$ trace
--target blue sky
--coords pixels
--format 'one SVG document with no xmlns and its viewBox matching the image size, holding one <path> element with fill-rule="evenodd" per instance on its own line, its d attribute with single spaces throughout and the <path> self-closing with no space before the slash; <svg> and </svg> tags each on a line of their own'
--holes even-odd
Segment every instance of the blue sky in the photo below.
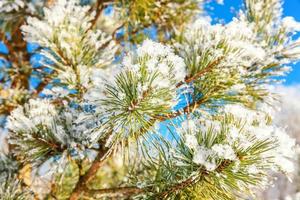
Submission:
<svg viewBox="0 0 300 200">
<path fill-rule="evenodd" d="M 210 16 L 214 19 L 222 19 L 225 21 L 223 22 L 228 22 L 235 16 L 237 11 L 240 9 L 243 2 L 242 0 L 224 0 L 224 5 L 219 5 L 213 2 L 209 4 L 210 5 L 206 7 L 206 9 Z M 285 0 L 284 3 L 284 16 L 292 16 L 298 21 L 300 21 L 300 0 Z M 300 84 L 300 61 L 299 63 L 294 65 L 293 67 L 293 71 L 287 76 L 286 80 L 285 85 L 289 85 Z"/>
</svg>

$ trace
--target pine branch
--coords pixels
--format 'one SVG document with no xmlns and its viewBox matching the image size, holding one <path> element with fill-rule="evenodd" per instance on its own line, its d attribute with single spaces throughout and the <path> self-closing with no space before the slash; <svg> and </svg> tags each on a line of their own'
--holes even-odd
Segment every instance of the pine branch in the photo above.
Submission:
<svg viewBox="0 0 300 200">
<path fill-rule="evenodd" d="M 125 23 L 123 23 L 115 29 L 112 33 L 112 40 L 113 38 L 115 42 L 120 43 L 120 40 L 116 38 L 116 33 L 120 30 L 125 26 Z"/>
<path fill-rule="evenodd" d="M 95 196 L 111 197 L 125 197 L 130 198 L 131 196 L 145 192 L 145 190 L 140 188 L 134 187 L 120 187 L 118 188 L 111 188 L 95 190 L 88 190 L 89 197 L 90 196 Z"/>
<path fill-rule="evenodd" d="M 38 96 L 51 81 L 53 79 L 49 77 L 43 78 L 43 81 L 38 85 L 33 94 L 33 97 L 38 97 Z"/>
<path fill-rule="evenodd" d="M 192 113 L 201 105 L 209 100 L 208 98 L 201 98 L 201 99 L 192 103 L 188 105 L 182 109 L 177 111 L 170 114 L 157 116 L 153 118 L 159 119 L 157 120 L 161 121 L 164 121 L 170 119 L 175 118 L 183 114 L 187 114 Z"/>
<path fill-rule="evenodd" d="M 38 135 L 33 135 L 33 137 L 37 142 L 46 147 L 50 147 L 51 149 L 54 153 L 57 152 L 62 152 L 66 149 L 59 144 L 56 144 L 56 143 L 52 141 L 48 141 L 37 136 Z"/>
<path fill-rule="evenodd" d="M 106 2 L 107 3 L 112 3 L 116 0 L 97 0 L 96 5 L 95 4 L 96 9 L 95 10 L 96 14 L 94 18 L 91 22 L 91 26 L 90 29 L 94 29 L 93 28 L 96 24 L 96 23 L 100 16 L 102 12 L 107 6 Z M 91 7 L 89 11 L 89 13 L 93 12 L 93 7 Z"/>
<path fill-rule="evenodd" d="M 155 118 L 161 121 L 164 121 L 168 119 L 175 118 L 183 114 L 186 114 L 194 112 L 196 108 L 197 108 L 202 104 L 208 101 L 210 99 L 206 98 L 202 98 L 190 104 L 185 107 L 181 110 L 177 111 L 173 113 L 162 116 L 156 116 Z M 193 76 L 189 77 L 186 78 L 184 82 L 181 82 L 176 85 L 176 87 L 179 87 L 184 84 L 189 83 L 190 83 L 205 74 L 213 70 L 215 66 L 216 66 L 221 62 L 224 57 L 220 57 L 220 58 L 216 60 L 210 64 L 204 69 L 199 72 Z"/>
<path fill-rule="evenodd" d="M 103 197 L 124 197 L 129 198 L 133 196 L 134 195 L 151 192 L 153 188 L 151 186 L 149 187 L 140 188 L 136 187 L 128 187 L 108 188 L 95 190 L 91 190 L 87 188 L 87 193 L 91 196 L 95 196 L 95 195 Z M 199 175 L 195 177 L 191 177 L 185 180 L 171 186 L 169 186 L 167 190 L 153 195 L 154 199 L 165 199 L 171 194 L 173 194 L 188 187 L 190 187 L 196 184 L 200 181 L 203 180 L 203 176 L 208 176 L 210 175 L 209 171 L 204 170 L 200 170 Z M 225 160 L 220 164 L 216 170 L 219 174 L 220 173 L 233 163 L 232 162 L 232 161 Z"/>
<path fill-rule="evenodd" d="M 103 4 L 106 2 L 109 2 L 106 0 L 107 1 L 103 0 L 98 0 L 96 3 L 96 11 L 95 9 L 96 14 L 94 18 L 91 22 L 91 26 L 90 29 L 92 29 L 95 25 L 98 19 L 102 12 L 105 7 Z M 92 9 L 89 11 L 92 12 Z"/>
<path fill-rule="evenodd" d="M 88 191 L 87 183 L 95 176 L 97 172 L 103 164 L 103 163 L 108 157 L 112 151 L 112 148 L 104 146 L 106 141 L 105 139 L 100 145 L 101 149 L 100 149 L 98 154 L 91 165 L 87 172 L 82 176 L 79 179 L 70 197 L 70 200 L 76 200 L 80 198 L 84 193 Z"/>
<path fill-rule="evenodd" d="M 224 56 L 221 57 L 211 63 L 206 67 L 202 70 L 195 74 L 196 75 L 188 76 L 186 77 L 184 82 L 181 82 L 176 85 L 177 89 L 178 88 L 184 84 L 187 84 L 192 82 L 199 78 L 203 75 L 212 71 L 216 65 L 217 66 L 224 58 Z"/>
<path fill-rule="evenodd" d="M 163 199 L 167 198 L 169 194 L 176 192 L 185 188 L 191 186 L 191 185 L 196 183 L 196 179 L 193 177 L 190 178 L 184 181 L 174 185 L 169 188 L 168 190 L 163 192 L 156 195 L 155 195 L 158 199 L 162 198 Z"/>
<path fill-rule="evenodd" d="M 0 52 L 0 60 L 8 60 L 8 55 Z"/>
<path fill-rule="evenodd" d="M 165 191 L 154 196 L 159 199 L 163 199 L 167 198 L 170 194 L 174 194 L 174 193 L 184 189 L 198 183 L 199 181 L 203 180 L 203 176 L 208 176 L 210 175 L 209 171 L 204 170 L 200 170 L 202 171 L 198 173 L 201 174 L 197 177 L 191 177 L 184 181 L 174 185 Z M 224 170 L 231 164 L 234 162 L 228 160 L 224 160 L 218 167 L 216 170 L 219 174 L 220 173 Z"/>
</svg>

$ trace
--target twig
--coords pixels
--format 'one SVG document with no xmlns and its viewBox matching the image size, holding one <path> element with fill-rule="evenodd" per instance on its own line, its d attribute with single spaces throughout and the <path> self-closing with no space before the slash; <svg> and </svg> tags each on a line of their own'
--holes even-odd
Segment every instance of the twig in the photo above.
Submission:
<svg viewBox="0 0 300 200">
<path fill-rule="evenodd" d="M 101 0 L 98 0 L 96 4 L 96 14 L 94 18 L 91 22 L 91 25 L 89 29 L 92 29 L 95 25 L 100 15 L 104 8 L 104 6 Z"/>
<path fill-rule="evenodd" d="M 164 115 L 159 115 L 154 117 L 160 121 L 163 121 L 168 119 L 175 118 L 183 114 L 188 114 L 194 112 L 196 108 L 197 108 L 202 104 L 208 101 L 208 99 L 206 98 L 202 98 L 197 101 L 193 102 L 193 103 L 188 105 L 182 109 L 172 113 Z M 188 77 L 182 82 L 179 83 L 175 86 L 178 88 L 182 85 L 186 83 L 190 83 L 200 77 L 206 73 L 210 72 L 215 66 L 219 64 L 224 57 L 221 57 L 219 58 L 210 64 L 204 69 L 200 71 L 196 74 L 194 76 Z"/>
<path fill-rule="evenodd" d="M 87 173 L 80 177 L 79 182 L 78 180 L 77 184 L 70 197 L 70 200 L 77 200 L 88 190 L 87 185 L 87 184 L 95 175 L 99 169 L 102 165 L 104 161 L 112 151 L 112 148 L 108 147 L 105 146 L 106 139 L 100 144 L 101 148 L 97 156 L 93 162 L 91 166 L 88 170 Z"/>
<path fill-rule="evenodd" d="M 200 71 L 196 74 L 190 77 L 186 77 L 184 81 L 177 84 L 176 86 L 177 88 L 186 83 L 190 83 L 200 77 L 204 74 L 213 70 L 213 68 L 221 62 L 224 58 L 225 57 L 221 57 L 211 63 L 206 67 L 202 70 Z"/>
<path fill-rule="evenodd" d="M 156 195 L 155 196 L 159 197 L 156 199 L 166 199 L 168 196 L 169 195 L 174 193 L 187 187 L 189 187 L 195 184 L 201 180 L 201 176 L 207 176 L 210 174 L 209 171 L 205 170 L 201 170 L 199 175 L 197 176 L 199 177 L 191 177 L 184 181 L 174 185 L 167 189 L 167 190 Z M 231 165 L 233 161 L 229 160 L 225 160 L 217 167 L 216 171 L 219 173 L 220 173 L 224 170 L 229 166 Z"/>
<path fill-rule="evenodd" d="M 136 188 L 138 187 L 120 187 L 118 188 L 109 188 L 105 189 L 91 190 L 87 189 L 87 193 L 92 196 L 99 195 L 99 197 L 124 197 L 130 198 L 131 196 L 143 193 L 152 192 L 153 187 Z M 197 183 L 203 179 L 200 179 L 204 176 L 208 176 L 210 174 L 208 170 L 202 169 L 196 177 L 192 177 L 188 178 L 185 180 L 170 186 L 164 191 L 163 191 L 152 196 L 156 199 L 165 199 L 171 194 L 178 191 L 191 186 Z M 220 173 L 233 163 L 229 160 L 225 160 L 217 167 L 216 171 Z"/>
<path fill-rule="evenodd" d="M 129 197 L 133 195 L 138 194 L 145 192 L 145 190 L 140 188 L 134 187 L 122 187 L 118 188 L 111 188 L 95 190 L 89 190 L 88 192 L 90 196 L 96 196 L 96 195 L 100 197 L 120 197 L 124 196 Z"/>
</svg>

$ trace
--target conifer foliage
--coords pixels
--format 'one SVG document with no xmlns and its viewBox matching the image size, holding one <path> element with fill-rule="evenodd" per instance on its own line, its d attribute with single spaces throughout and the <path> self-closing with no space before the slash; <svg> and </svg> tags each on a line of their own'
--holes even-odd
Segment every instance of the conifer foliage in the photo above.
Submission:
<svg viewBox="0 0 300 200">
<path fill-rule="evenodd" d="M 200 0 L 93 0 L 0 0 L 0 37 L 8 52 L 0 52 L 0 101 L 1 126 L 0 171 L 0 199 L 50 199 L 185 199 L 218 200 L 246 199 L 255 196 L 255 191 L 268 187 L 272 181 L 271 171 L 284 173 L 288 176 L 293 170 L 293 161 L 295 157 L 295 140 L 287 135 L 285 128 L 276 126 L 273 122 L 274 112 L 277 108 L 277 94 L 272 88 L 290 69 L 289 65 L 300 58 L 300 40 L 295 37 L 300 28 L 300 24 L 291 17 L 282 17 L 282 0 L 245 0 L 242 8 L 231 22 L 224 24 L 212 22 L 203 9 L 205 2 Z M 154 36 L 148 32 L 155 32 Z"/>
</svg>

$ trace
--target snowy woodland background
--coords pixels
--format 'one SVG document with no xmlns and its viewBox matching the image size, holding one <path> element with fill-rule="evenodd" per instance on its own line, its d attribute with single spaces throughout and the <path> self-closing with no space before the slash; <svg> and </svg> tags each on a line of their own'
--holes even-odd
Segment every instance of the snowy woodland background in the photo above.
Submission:
<svg viewBox="0 0 300 200">
<path fill-rule="evenodd" d="M 228 20 L 218 16 L 218 11 L 232 0 L 142 1 L 82 0 L 80 5 L 77 0 L 0 0 L 1 45 L 0 50 L 0 157 L 0 172 L 6 175 L 0 174 L 0 200 L 28 200 L 28 196 L 22 197 L 33 191 L 36 199 L 67 199 L 76 200 L 83 194 L 98 193 L 109 199 L 129 198 L 144 199 L 195 199 L 206 200 L 252 199 L 253 192 L 261 200 L 300 200 L 300 83 L 300 76 L 291 84 L 284 84 L 285 75 L 290 73 L 290 66 L 295 69 L 300 58 L 300 24 L 292 16 L 285 17 L 281 0 L 247 0 L 228 11 L 235 18 Z M 101 161 L 114 154 L 97 173 L 95 181 L 84 178 L 103 150 Z M 202 181 L 207 175 L 210 184 L 185 188 L 186 184 Z M 22 167 L 15 172 L 15 162 L 6 161 L 12 154 Z M 43 145 L 35 143 L 36 132 L 47 135 L 36 140 Z M 201 141 L 193 132 L 205 133 Z M 220 132 L 213 143 L 213 131 Z M 153 136 L 158 131 L 164 138 Z M 19 45 L 9 46 L 15 39 Z M 262 136 L 256 138 L 256 132 L 262 132 Z M 11 179 L 19 179 L 20 181 L 4 182 Z M 207 192 L 203 192 L 200 187 L 207 188 Z M 10 49 L 17 51 L 11 56 Z M 172 136 L 176 144 L 169 141 Z M 272 186 L 265 190 L 270 181 Z M 24 41 L 18 41 L 22 35 Z M 83 185 L 76 180 L 83 180 Z M 138 115 L 132 115 L 137 110 Z"/>
<path fill-rule="evenodd" d="M 276 120 L 275 118 L 276 123 L 280 124 L 286 127 L 289 134 L 295 138 L 298 144 L 300 144 L 300 131 L 299 127 L 300 119 L 300 108 L 299 104 L 300 94 L 300 85 L 293 85 L 291 86 L 280 86 L 275 89 L 282 94 L 281 104 L 282 108 L 276 115 Z M 274 174 L 278 179 L 274 182 L 274 186 L 266 191 L 262 192 L 261 197 L 263 199 L 269 199 L 267 200 L 276 199 L 284 199 L 289 200 L 296 199 L 296 200 L 300 199 L 300 160 L 299 162 L 300 154 L 300 149 L 298 149 L 298 159 L 295 163 L 296 169 L 292 177 L 293 181 L 292 182 L 285 177 L 278 174 Z"/>
</svg>

